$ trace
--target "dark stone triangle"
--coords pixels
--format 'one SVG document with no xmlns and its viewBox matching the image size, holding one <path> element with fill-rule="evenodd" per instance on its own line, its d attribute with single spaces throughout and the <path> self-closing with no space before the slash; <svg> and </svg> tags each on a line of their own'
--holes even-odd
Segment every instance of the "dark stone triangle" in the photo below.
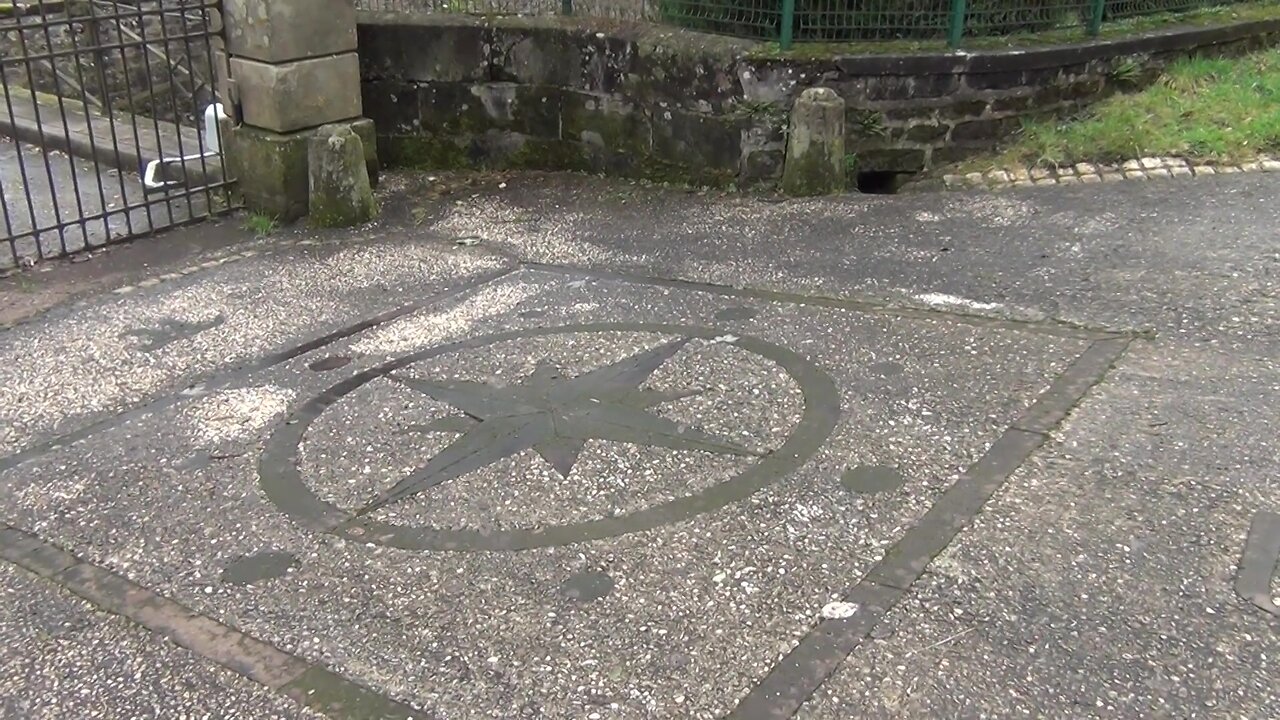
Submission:
<svg viewBox="0 0 1280 720">
<path fill-rule="evenodd" d="M 536 445 L 533 449 L 563 477 L 568 478 L 577 460 L 585 445 L 585 441 L 580 439 L 555 438 L 549 441 Z"/>
</svg>

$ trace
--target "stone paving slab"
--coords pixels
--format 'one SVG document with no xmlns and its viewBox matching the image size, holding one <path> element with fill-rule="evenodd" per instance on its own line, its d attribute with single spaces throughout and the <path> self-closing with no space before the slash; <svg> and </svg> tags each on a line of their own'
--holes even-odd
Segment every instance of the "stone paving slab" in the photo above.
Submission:
<svg viewBox="0 0 1280 720">
<path fill-rule="evenodd" d="M 544 270 L 523 270 L 287 360 L 193 392 L 151 413 L 129 413 L 107 428 L 0 473 L 11 523 L 196 611 L 385 695 L 443 717 L 707 717 L 791 713 L 834 665 L 821 651 L 830 636 L 856 643 L 862 617 L 880 617 L 1124 348 L 1124 339 L 1059 327 Z M 889 598 L 881 607 L 859 608 L 849 602 L 870 593 Z"/>
<path fill-rule="evenodd" d="M 312 719 L 324 717 L 309 711 L 251 681 L 177 647 L 120 618 L 108 614 L 48 582 L 6 563 L 0 563 L 0 640 L 6 648 L 21 648 L 23 652 L 7 654 L 0 662 L 0 716 L 36 720 L 144 717 L 209 717 L 250 720 Z"/>
<path fill-rule="evenodd" d="M 1251 528 L 1280 498 L 1280 461 L 1274 429 L 1280 424 L 1280 407 L 1251 399 L 1274 397 L 1277 387 L 1265 368 L 1211 348 L 1169 354 L 1165 344 L 1140 342 L 1073 413 L 1042 451 L 1019 470 L 973 526 L 938 558 L 914 591 L 798 713 L 805 720 L 905 717 L 1163 718 L 1280 717 L 1280 617 L 1252 604 L 1234 589 Z M 1270 578 L 1277 562 L 1274 550 L 1259 563 L 1275 596 L 1280 590 Z M 1208 473 L 1197 462 L 1205 451 L 1218 458 Z"/>
<path fill-rule="evenodd" d="M 323 337 L 383 312 L 402 309 L 406 297 L 424 301 L 435 294 L 502 271 L 513 263 L 464 251 L 436 239 L 389 239 L 375 226 L 364 229 L 361 238 L 341 245 L 288 244 L 274 250 L 269 244 L 210 259 L 202 265 L 144 280 L 142 286 L 131 286 L 53 311 L 39 320 L 0 334 L 0 452 L 7 454 L 42 444 L 122 410 L 177 390 L 213 372 L 242 366 L 293 347 L 300 337 Z"/>
</svg>

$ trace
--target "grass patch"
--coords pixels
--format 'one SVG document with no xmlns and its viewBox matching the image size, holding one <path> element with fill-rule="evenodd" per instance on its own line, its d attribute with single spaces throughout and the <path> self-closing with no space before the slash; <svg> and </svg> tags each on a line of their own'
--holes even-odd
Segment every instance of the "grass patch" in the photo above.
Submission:
<svg viewBox="0 0 1280 720">
<path fill-rule="evenodd" d="M 1112 97 L 1091 107 L 1084 116 L 1068 120 L 1051 120 L 1028 122 L 1009 148 L 996 157 L 994 165 L 1064 165 L 1079 162 L 1113 162 L 1147 156 L 1175 156 L 1209 162 L 1240 162 L 1264 153 L 1280 153 L 1280 50 L 1271 50 L 1236 59 L 1189 58 L 1170 65 L 1158 83 L 1138 93 Z"/>
<path fill-rule="evenodd" d="M 253 233 L 259 237 L 266 237 L 276 232 L 280 226 L 277 218 L 273 216 L 257 213 L 250 213 L 246 219 L 244 229 Z"/>
<path fill-rule="evenodd" d="M 1087 36 L 1083 22 L 1072 26 L 1038 32 L 1013 33 L 1004 35 L 966 36 L 961 40 L 961 51 L 989 51 L 1014 50 L 1122 39 L 1177 28 L 1193 29 L 1267 20 L 1280 19 L 1280 4 L 1272 0 L 1261 0 L 1256 2 L 1225 5 L 1180 12 L 1158 13 L 1104 22 L 1097 38 Z M 905 40 L 871 40 L 841 43 L 797 42 L 791 50 L 782 51 L 776 42 L 765 42 L 749 55 L 767 58 L 816 59 L 858 55 L 937 53 L 953 52 L 941 37 L 937 39 Z"/>
</svg>

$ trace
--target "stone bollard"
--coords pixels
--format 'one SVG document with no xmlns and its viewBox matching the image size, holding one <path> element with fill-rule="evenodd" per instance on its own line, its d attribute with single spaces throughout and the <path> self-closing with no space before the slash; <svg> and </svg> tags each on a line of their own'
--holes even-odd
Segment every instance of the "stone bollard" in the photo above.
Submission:
<svg viewBox="0 0 1280 720">
<path fill-rule="evenodd" d="M 809 88 L 803 92 L 792 108 L 782 183 L 783 193 L 795 196 L 813 196 L 840 192 L 846 189 L 844 117 L 846 104 L 833 90 L 826 88 Z"/>
<path fill-rule="evenodd" d="M 362 141 L 349 124 L 334 124 L 320 127 L 309 140 L 308 161 L 309 214 L 313 224 L 323 227 L 348 227 L 369 221 L 377 214 L 377 207 L 373 195 Z"/>
</svg>

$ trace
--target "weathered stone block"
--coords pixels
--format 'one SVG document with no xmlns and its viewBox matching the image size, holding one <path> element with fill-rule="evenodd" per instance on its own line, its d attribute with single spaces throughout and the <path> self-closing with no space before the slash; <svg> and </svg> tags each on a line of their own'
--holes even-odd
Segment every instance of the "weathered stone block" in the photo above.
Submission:
<svg viewBox="0 0 1280 720">
<path fill-rule="evenodd" d="M 522 136 L 518 145 L 511 151 L 500 156 L 496 166 L 518 169 L 530 169 L 556 171 L 587 172 L 602 169 L 603 156 L 582 143 Z"/>
<path fill-rule="evenodd" d="M 637 156 L 650 154 L 653 150 L 653 131 L 648 117 L 638 108 L 620 97 L 612 95 L 601 95 L 572 90 L 563 92 L 561 114 L 560 137 L 567 140 L 584 142 L 604 148 L 608 154 L 629 153 Z"/>
<path fill-rule="evenodd" d="M 354 52 L 322 58 L 304 60 L 275 65 L 239 58 L 231 58 L 231 71 L 240 91 L 242 119 L 246 124 L 278 132 L 289 132 L 358 117 L 362 114 L 358 57 Z"/>
<path fill-rule="evenodd" d="M 925 144 L 939 142 L 945 138 L 949 129 L 947 125 L 925 123 L 927 124 L 920 124 L 909 127 L 901 136 L 904 141 L 914 143 L 920 143 Z"/>
<path fill-rule="evenodd" d="M 785 160 L 785 152 L 781 150 L 759 150 L 748 153 L 744 159 L 741 179 L 745 184 L 774 182 L 781 176 Z"/>
<path fill-rule="evenodd" d="M 362 85 L 362 112 L 380 127 L 385 134 L 411 134 L 421 131 L 422 121 L 418 86 L 394 80 L 374 81 L 366 81 Z"/>
<path fill-rule="evenodd" d="M 965 79 L 965 84 L 970 88 L 976 90 L 1007 90 L 1024 86 L 1023 75 L 1021 71 L 999 71 L 986 73 L 971 73 Z"/>
<path fill-rule="evenodd" d="M 804 91 L 793 106 L 782 181 L 782 190 L 789 195 L 806 196 L 828 194 L 844 190 L 846 181 L 845 164 L 845 102 L 832 90 L 825 88 L 811 88 Z"/>
<path fill-rule="evenodd" d="M 602 39 L 595 38 L 596 42 L 589 46 L 591 51 L 584 54 L 584 64 L 576 87 L 585 91 L 605 94 L 618 92 L 622 87 L 632 66 L 633 47 L 631 43 L 615 38 L 606 37 Z"/>
<path fill-rule="evenodd" d="M 433 133 L 482 134 L 492 129 L 508 130 L 530 135 L 554 138 L 559 136 L 561 93 L 560 89 L 541 86 L 527 86 L 506 82 L 475 84 L 440 82 L 419 86 L 417 112 L 422 129 Z"/>
<path fill-rule="evenodd" d="M 864 99 L 873 102 L 907 100 L 914 97 L 915 77 L 903 75 L 885 75 L 867 79 Z"/>
<path fill-rule="evenodd" d="M 990 110 L 993 114 L 1014 113 L 1027 111 L 1035 104 L 1035 100 L 1033 96 L 1029 94 L 1013 94 L 993 99 L 990 104 Z"/>
<path fill-rule="evenodd" d="M 727 55 L 719 56 L 692 51 L 687 54 L 638 45 L 634 49 L 634 57 L 614 55 L 605 60 L 626 62 L 627 73 L 616 88 L 610 89 L 610 75 L 602 75 L 596 91 L 609 92 L 618 91 L 633 100 L 657 109 L 680 108 L 712 113 L 726 113 L 745 100 L 750 103 L 787 103 L 796 90 L 792 69 L 786 68 L 781 73 L 767 67 L 751 68 Z"/>
<path fill-rule="evenodd" d="M 223 135 L 227 144 L 225 155 L 229 173 L 237 182 L 237 187 L 249 209 L 275 217 L 283 221 L 290 221 L 305 216 L 308 208 L 307 146 L 311 132 L 279 133 L 241 124 Z"/>
<path fill-rule="evenodd" d="M 360 25 L 358 31 L 362 73 L 365 78 L 389 79 L 394 78 L 417 82 L 486 82 L 494 78 L 490 62 L 490 30 L 482 25 L 470 25 L 461 23 L 435 26 L 428 25 L 394 24 Z"/>
<path fill-rule="evenodd" d="M 1094 77 L 1079 80 L 1063 87 L 1062 98 L 1070 100 L 1085 100 L 1098 99 L 1103 93 L 1105 82 L 1103 77 Z"/>
<path fill-rule="evenodd" d="M 494 128 L 509 129 L 527 135 L 554 138 L 559 135 L 559 118 L 561 103 L 561 94 L 558 89 L 541 86 L 528 86 L 509 83 L 489 83 L 481 85 L 475 85 L 470 88 L 470 103 L 477 104 L 485 122 Z"/>
<path fill-rule="evenodd" d="M 367 171 L 363 145 L 358 135 L 346 124 L 322 126 L 313 133 L 308 142 L 309 218 L 313 224 L 323 227 L 348 227 L 364 223 L 376 216 L 377 208 Z"/>
<path fill-rule="evenodd" d="M 463 136 L 443 135 L 425 132 L 409 136 L 395 135 L 379 135 L 378 142 L 382 159 L 388 166 L 409 168 L 423 170 L 443 170 L 467 168 L 473 163 L 468 154 L 470 138 Z"/>
<path fill-rule="evenodd" d="M 671 179 L 690 180 L 697 183 L 712 185 L 723 185 L 734 180 L 738 174 L 742 157 L 742 136 L 747 119 L 709 115 L 673 109 L 657 111 L 651 118 L 653 147 L 652 158 L 663 164 L 645 175 L 654 179 L 662 179 L 662 175 L 670 169 Z"/>
<path fill-rule="evenodd" d="M 561 130 L 561 120 L 564 92 L 558 88 L 547 86 L 519 86 L 516 91 L 512 127 L 521 132 L 535 136 L 551 138 L 559 137 Z"/>
<path fill-rule="evenodd" d="M 355 5 L 351 0 L 223 0 L 227 47 L 231 55 L 272 63 L 351 52 L 357 48 Z"/>
<path fill-rule="evenodd" d="M 975 118 L 982 115 L 987 109 L 989 105 L 986 100 L 957 100 L 939 108 L 939 116 L 957 120 L 966 120 Z"/>
<path fill-rule="evenodd" d="M 556 85 L 568 89 L 599 93 L 614 93 L 620 89 L 631 71 L 635 50 L 633 42 L 623 38 L 604 35 L 575 28 L 537 28 L 499 27 L 494 29 L 493 46 L 495 50 L 494 65 L 498 77 L 528 84 Z"/>
<path fill-rule="evenodd" d="M 1021 74 L 1021 85 L 1026 86 L 1039 86 L 1053 84 L 1063 82 L 1063 74 L 1060 68 L 1056 67 L 1049 67 L 1045 68 L 1040 68 L 1024 70 Z"/>
<path fill-rule="evenodd" d="M 986 141 L 998 139 L 1012 132 L 1018 128 L 1020 122 L 1015 118 L 1000 118 L 996 119 L 984 119 L 960 123 L 954 126 L 951 132 L 950 139 L 954 142 L 979 141 Z"/>
<path fill-rule="evenodd" d="M 886 108 L 880 111 L 886 122 L 892 125 L 897 124 L 906 124 L 913 120 L 937 121 L 937 111 L 933 106 L 923 107 L 915 107 L 908 105 L 901 105 L 896 107 Z"/>
<path fill-rule="evenodd" d="M 422 132 L 440 134 L 444 133 L 465 134 L 482 132 L 491 126 L 479 101 L 471 93 L 472 84 L 448 81 L 425 83 L 418 87 L 418 106 L 417 111 Z"/>
<path fill-rule="evenodd" d="M 871 171 L 909 173 L 922 171 L 926 166 L 927 149 L 919 148 L 882 148 L 870 150 L 861 150 L 856 153 L 859 170 Z M 934 150 L 935 155 L 940 150 Z"/>
<path fill-rule="evenodd" d="M 288 221 L 307 215 L 308 207 L 308 142 L 315 132 L 308 130 L 291 133 L 278 133 L 245 125 L 231 126 L 228 122 L 222 133 L 226 162 L 230 177 L 237 179 L 237 188 L 249 208 Z M 371 183 L 376 183 L 380 167 L 375 126 L 371 120 L 362 118 L 345 124 L 361 139 L 367 173 Z"/>
<path fill-rule="evenodd" d="M 581 71 L 583 51 L 575 44 L 575 35 L 564 30 L 548 31 L 535 35 L 523 29 L 496 28 L 492 45 L 499 50 L 492 60 L 496 79 L 527 84 L 573 87 Z"/>
<path fill-rule="evenodd" d="M 954 94 L 962 87 L 962 77 L 954 74 L 930 74 L 916 77 L 913 84 L 911 99 L 948 97 Z"/>
<path fill-rule="evenodd" d="M 376 187 L 378 183 L 381 167 L 378 149 L 377 132 L 375 124 L 370 118 L 361 118 L 348 123 L 351 128 L 360 139 L 364 150 L 367 170 L 371 183 Z"/>
</svg>

